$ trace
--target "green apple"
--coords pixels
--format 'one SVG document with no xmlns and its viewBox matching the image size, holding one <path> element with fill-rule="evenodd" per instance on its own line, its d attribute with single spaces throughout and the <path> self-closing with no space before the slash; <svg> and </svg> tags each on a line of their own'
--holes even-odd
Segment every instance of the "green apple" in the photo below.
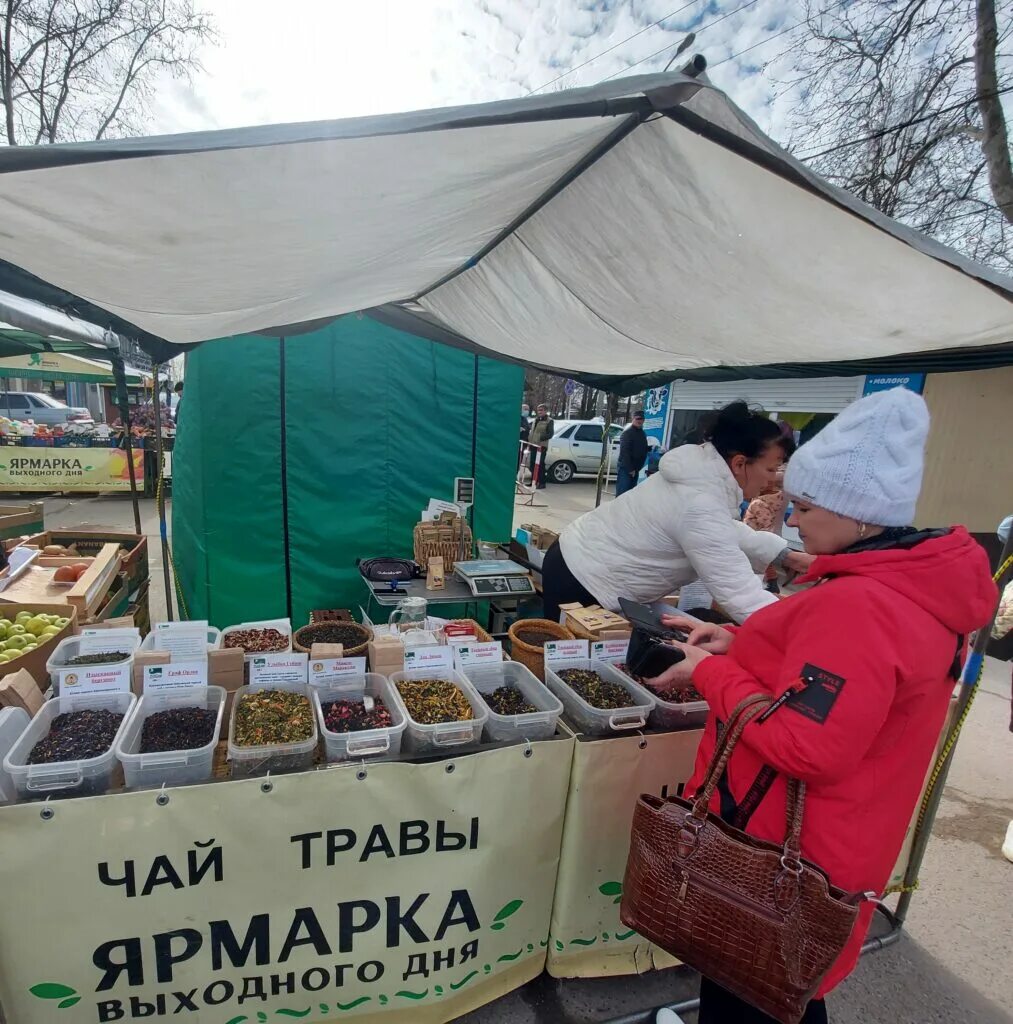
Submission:
<svg viewBox="0 0 1013 1024">
<path fill-rule="evenodd" d="M 14 636 L 26 634 L 26 630 L 24 625 L 20 623 L 16 623 L 10 627 L 8 631 L 8 638 Z"/>
<path fill-rule="evenodd" d="M 41 616 L 36 616 L 27 621 L 25 627 L 27 632 L 33 635 L 38 636 L 49 624 L 48 619 Z"/>
<path fill-rule="evenodd" d="M 33 618 L 33 613 L 27 611 L 23 611 L 18 613 L 15 619 L 16 623 L 23 623 Z"/>
<path fill-rule="evenodd" d="M 23 653 L 27 653 L 36 649 L 38 645 L 35 643 L 28 643 L 23 649 Z"/>
<path fill-rule="evenodd" d="M 19 651 L 25 647 L 29 641 L 24 635 L 15 635 L 4 640 L 4 649 L 8 651 Z"/>
<path fill-rule="evenodd" d="M 39 637 L 48 637 L 58 635 L 61 631 L 60 627 L 55 625 L 50 625 L 43 629 Z"/>
<path fill-rule="evenodd" d="M 58 617 L 55 622 L 55 626 L 56 625 L 62 629 L 68 625 L 70 621 L 70 617 Z"/>
<path fill-rule="evenodd" d="M 9 656 L 8 661 L 13 661 L 21 657 L 25 652 L 21 650 L 13 650 L 8 652 L 7 652 Z"/>
<path fill-rule="evenodd" d="M 11 619 L 4 618 L 0 618 L 0 625 L 3 629 L 7 629 L 12 623 Z"/>
<path fill-rule="evenodd" d="M 11 658 L 11 653 L 4 650 L 0 650 L 0 664 L 7 663 Z"/>
</svg>

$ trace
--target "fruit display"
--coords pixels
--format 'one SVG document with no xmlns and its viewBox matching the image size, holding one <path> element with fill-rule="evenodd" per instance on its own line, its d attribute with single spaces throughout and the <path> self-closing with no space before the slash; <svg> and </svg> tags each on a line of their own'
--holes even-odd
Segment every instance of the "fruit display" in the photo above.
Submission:
<svg viewBox="0 0 1013 1024">
<path fill-rule="evenodd" d="M 90 567 L 88 563 L 76 563 L 76 564 L 61 566 L 57 568 L 54 574 L 54 580 L 57 582 L 70 583 L 77 583 Z"/>
<path fill-rule="evenodd" d="M 51 614 L 38 613 L 25 610 L 18 613 L 13 621 L 7 618 L 0 618 L 0 664 L 11 662 L 48 643 L 62 631 L 70 622 L 70 618 Z"/>
</svg>

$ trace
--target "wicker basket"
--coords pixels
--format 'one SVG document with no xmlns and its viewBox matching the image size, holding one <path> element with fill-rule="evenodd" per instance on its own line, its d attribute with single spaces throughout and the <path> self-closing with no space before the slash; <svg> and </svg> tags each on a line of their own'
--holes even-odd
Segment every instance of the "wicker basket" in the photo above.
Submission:
<svg viewBox="0 0 1013 1024">
<path fill-rule="evenodd" d="M 413 532 L 414 550 L 414 559 L 425 571 L 431 557 L 443 557 L 445 570 L 449 576 L 455 562 L 466 560 L 472 559 L 473 545 L 472 532 L 467 522 L 459 517 L 450 520 L 417 523 Z M 444 536 L 440 539 L 441 531 Z"/>
<path fill-rule="evenodd" d="M 352 647 L 345 647 L 343 657 L 353 657 L 365 655 L 368 642 L 372 639 L 373 633 L 372 628 L 356 622 L 346 622 L 342 621 L 340 625 L 353 627 L 362 633 L 362 642 Z M 293 649 L 297 652 L 310 654 L 312 640 L 307 644 L 301 643 L 301 638 L 307 630 L 324 623 L 317 622 L 308 624 L 295 631 L 292 639 Z"/>
<path fill-rule="evenodd" d="M 548 619 L 521 619 L 512 624 L 508 631 L 511 644 L 511 657 L 522 664 L 535 674 L 538 679 L 544 682 L 544 647 L 531 645 L 518 638 L 517 634 L 526 630 L 537 630 L 549 633 L 561 640 L 575 639 L 572 633 L 558 623 Z"/>
</svg>

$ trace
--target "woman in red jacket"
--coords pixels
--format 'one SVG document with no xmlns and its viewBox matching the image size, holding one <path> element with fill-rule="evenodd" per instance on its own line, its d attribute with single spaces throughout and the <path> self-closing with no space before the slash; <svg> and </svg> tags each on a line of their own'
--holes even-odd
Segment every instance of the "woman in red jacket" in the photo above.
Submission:
<svg viewBox="0 0 1013 1024">
<path fill-rule="evenodd" d="M 987 621 L 998 599 L 984 550 L 961 528 L 920 531 L 910 528 L 921 483 L 928 414 L 922 398 L 898 388 L 860 399 L 795 454 L 787 469 L 784 488 L 795 504 L 790 524 L 798 527 L 807 551 L 817 557 L 804 581 L 818 584 L 753 614 L 737 630 L 702 624 L 691 631 L 684 661 L 651 683 L 660 689 L 692 681 L 708 700 L 711 712 L 689 789 L 698 786 L 715 747 L 716 729 L 744 697 L 763 692 L 777 699 L 773 709 L 747 727 L 715 795 L 711 810 L 761 840 L 783 840 L 787 777 L 807 782 L 802 841 L 803 856 L 823 868 L 837 886 L 852 892 L 883 892 L 892 874 L 943 725 L 969 633 Z M 825 977 L 803 1020 L 808 1024 L 828 1021 L 822 998 L 854 969 L 874 908 L 866 902 L 847 948 Z M 705 979 L 701 991 L 700 1024 L 756 1024 L 772 1020 Z"/>
</svg>

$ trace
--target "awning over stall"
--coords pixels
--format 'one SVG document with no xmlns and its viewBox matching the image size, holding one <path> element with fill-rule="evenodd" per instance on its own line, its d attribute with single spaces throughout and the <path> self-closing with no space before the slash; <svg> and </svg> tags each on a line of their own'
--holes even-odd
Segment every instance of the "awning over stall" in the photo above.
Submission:
<svg viewBox="0 0 1013 1024">
<path fill-rule="evenodd" d="M 115 385 L 115 379 L 110 365 L 69 353 L 41 351 L 0 359 L 0 379 L 5 378 L 33 379 Z M 139 372 L 130 368 L 125 368 L 127 386 L 139 387 L 150 381 Z"/>
<path fill-rule="evenodd" d="M 669 74 L 615 80 L 590 88 L 483 105 L 375 117 L 95 143 L 0 149 L 0 217 L 4 224 L 0 286 L 140 341 L 161 359 L 209 338 L 255 332 L 295 334 L 300 324 L 380 307 L 418 330 L 493 355 L 612 384 L 663 377 L 758 376 L 757 368 L 776 366 L 780 376 L 832 365 L 835 372 L 856 372 L 903 354 L 905 367 L 918 370 L 917 359 L 981 366 L 1013 362 L 1013 282 L 873 210 L 824 181 L 772 142 L 721 92 L 697 76 Z"/>
</svg>

